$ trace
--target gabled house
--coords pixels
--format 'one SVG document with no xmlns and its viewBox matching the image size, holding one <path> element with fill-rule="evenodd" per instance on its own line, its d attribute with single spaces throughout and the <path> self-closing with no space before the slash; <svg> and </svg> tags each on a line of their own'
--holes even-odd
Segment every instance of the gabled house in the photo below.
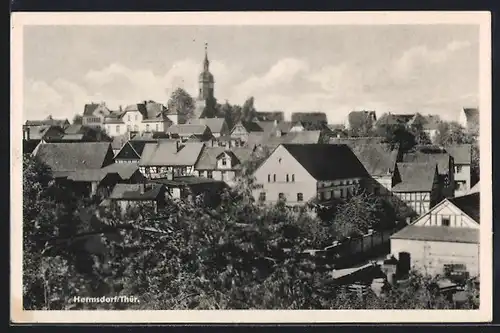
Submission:
<svg viewBox="0 0 500 333">
<path fill-rule="evenodd" d="M 445 147 L 446 151 L 453 157 L 454 163 L 454 195 L 458 196 L 466 194 L 471 187 L 471 144 L 457 144 Z"/>
<path fill-rule="evenodd" d="M 177 140 L 160 140 L 155 143 L 147 143 L 144 148 L 139 163 L 140 170 L 148 179 L 165 178 L 174 178 L 184 176 L 189 176 L 194 174 L 194 168 L 201 154 L 204 144 L 199 142 L 187 143 L 182 143 Z"/>
<path fill-rule="evenodd" d="M 425 214 L 409 225 L 391 236 L 391 253 L 400 259 L 404 258 L 408 261 L 407 265 L 425 274 L 434 275 L 450 276 L 465 275 L 465 278 L 478 276 L 480 261 L 479 247 L 480 227 L 480 201 L 479 192 L 459 197 L 444 199 Z"/>
<path fill-rule="evenodd" d="M 45 142 L 49 142 L 58 138 L 64 137 L 64 131 L 61 127 L 52 125 L 23 125 L 23 153 L 27 154 L 31 154 L 38 144 Z"/>
<path fill-rule="evenodd" d="M 323 124 L 327 124 L 328 122 L 327 115 L 323 112 L 317 112 L 313 111 L 311 112 L 293 112 L 291 116 L 291 122 L 294 123 L 300 122 L 305 125 L 310 125 L 317 126 Z"/>
<path fill-rule="evenodd" d="M 255 132 L 263 132 L 263 130 L 261 126 L 256 122 L 239 121 L 232 129 L 230 133 L 231 138 L 239 139 L 245 143 L 248 139 L 249 134 Z"/>
<path fill-rule="evenodd" d="M 95 103 L 85 104 L 82 119 L 82 125 L 91 127 L 95 127 L 104 128 L 104 121 L 106 117 L 110 115 L 111 111 L 107 107 L 105 103 Z"/>
<path fill-rule="evenodd" d="M 422 146 L 417 146 L 411 151 L 404 153 L 400 162 L 409 163 L 436 163 L 438 167 L 439 179 L 440 184 L 442 184 L 442 197 L 452 197 L 454 194 L 454 158 L 442 147 L 430 145 L 424 145 Z"/>
<path fill-rule="evenodd" d="M 470 108 L 462 108 L 462 109 L 459 116 L 459 122 L 468 132 L 473 133 L 479 133 L 479 109 L 477 108 L 472 108 L 468 107 Z"/>
<path fill-rule="evenodd" d="M 105 117 L 104 122 L 104 126 L 107 134 L 112 137 L 127 135 L 126 127 L 124 122 L 122 118 L 123 112 L 121 109 L 118 111 L 111 111 L 109 115 Z M 139 127 L 137 125 L 137 132 L 139 131 Z"/>
<path fill-rule="evenodd" d="M 46 119 L 40 120 L 27 120 L 25 123 L 26 126 L 43 126 L 41 125 L 50 126 L 57 126 L 62 128 L 63 130 L 66 126 L 70 125 L 70 122 L 66 119 L 54 119 L 50 114 Z"/>
<path fill-rule="evenodd" d="M 178 125 L 172 125 L 165 131 L 169 138 L 178 139 L 185 141 L 192 137 L 198 138 L 201 142 L 208 141 L 213 138 L 212 132 L 209 127 L 205 125 L 187 124 L 182 124 Z"/>
<path fill-rule="evenodd" d="M 337 198 L 348 198 L 359 187 L 363 187 L 364 180 L 369 176 L 363 166 L 347 145 L 316 144 L 280 144 L 271 154 L 257 169 L 254 174 L 256 180 L 253 192 L 256 200 L 271 203 L 283 200 L 292 205 L 302 205 L 311 200 L 322 202 L 327 202 Z"/>
<path fill-rule="evenodd" d="M 77 143 L 45 143 L 41 144 L 33 151 L 33 155 L 49 166 L 54 174 L 55 178 L 64 179 L 72 181 L 75 188 L 79 188 L 83 196 L 92 196 L 97 194 L 99 185 L 107 187 L 111 184 L 120 180 L 118 173 L 109 176 L 102 169 L 114 163 L 113 154 L 110 143 L 104 142 L 79 142 Z"/>
<path fill-rule="evenodd" d="M 66 127 L 64 131 L 64 135 L 62 137 L 58 137 L 45 141 L 50 142 L 97 142 L 101 141 L 106 142 L 111 142 L 113 139 L 95 127 L 77 124 L 73 124 Z"/>
<path fill-rule="evenodd" d="M 438 166 L 434 163 L 397 163 L 393 178 L 393 183 L 392 190 L 393 194 L 401 200 L 418 215 L 422 215 L 429 211 L 438 201 L 442 199 L 440 195 L 440 185 L 438 173 Z"/>
<path fill-rule="evenodd" d="M 118 208 L 123 216 L 130 209 L 134 209 L 140 204 L 144 204 L 148 205 L 156 211 L 165 207 L 167 199 L 170 196 L 164 185 L 160 184 L 149 184 L 142 183 L 138 184 L 116 184 L 113 189 L 109 197 L 104 204 L 113 209 Z"/>
<path fill-rule="evenodd" d="M 192 119 L 188 120 L 187 124 L 196 125 L 204 125 L 208 127 L 215 138 L 218 138 L 229 134 L 229 129 L 226 122 L 224 118 L 200 118 L 198 119 Z"/>
<path fill-rule="evenodd" d="M 148 143 L 155 143 L 155 140 L 128 140 L 123 146 L 120 150 L 115 156 L 115 163 L 139 163 L 145 146 Z"/>
<path fill-rule="evenodd" d="M 223 181 L 230 185 L 233 183 L 235 178 L 240 175 L 242 169 L 243 163 L 250 159 L 253 150 L 246 148 L 237 148 L 227 149 L 224 147 L 205 147 L 202 152 L 200 157 L 195 166 L 195 175 L 212 179 Z"/>
<path fill-rule="evenodd" d="M 438 132 L 438 127 L 441 122 L 440 116 L 436 115 L 421 115 L 420 113 L 416 113 L 412 119 L 408 123 L 409 126 L 417 126 L 421 127 L 422 131 L 427 134 L 431 141 L 435 141 L 434 140 Z"/>
</svg>

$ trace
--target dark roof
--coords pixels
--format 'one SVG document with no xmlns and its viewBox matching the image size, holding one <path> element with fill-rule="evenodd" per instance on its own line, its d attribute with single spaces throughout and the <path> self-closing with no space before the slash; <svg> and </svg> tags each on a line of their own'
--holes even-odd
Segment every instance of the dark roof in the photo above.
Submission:
<svg viewBox="0 0 500 333">
<path fill-rule="evenodd" d="M 479 109 L 477 108 L 463 108 L 463 112 L 464 112 L 468 121 L 470 120 L 477 121 L 479 116 Z"/>
<path fill-rule="evenodd" d="M 480 223 L 480 194 L 477 192 L 458 197 L 447 199 L 451 202 L 457 207 L 478 223 Z"/>
<path fill-rule="evenodd" d="M 123 180 L 128 180 L 135 174 L 139 175 L 140 178 L 144 178 L 140 172 L 139 173 L 139 168 L 138 163 L 114 163 L 107 166 L 102 169 L 103 170 L 108 173 L 117 173 L 122 179 Z"/>
<path fill-rule="evenodd" d="M 128 112 L 140 112 L 143 117 L 143 119 L 147 119 L 148 117 L 148 112 L 145 104 L 143 103 L 138 103 L 136 104 L 132 104 L 125 107 L 124 112 L 119 116 L 122 117 L 123 117 L 124 114 Z"/>
<path fill-rule="evenodd" d="M 448 174 L 450 167 L 450 154 L 445 150 L 441 148 L 436 148 L 432 146 L 420 146 L 414 150 L 403 154 L 402 162 L 409 163 L 437 163 L 438 167 L 438 171 L 440 175 Z"/>
<path fill-rule="evenodd" d="M 263 130 L 263 128 L 259 125 L 260 124 L 256 122 L 240 121 L 236 126 L 239 124 L 240 124 L 245 128 L 247 132 L 262 132 Z"/>
<path fill-rule="evenodd" d="M 392 147 L 391 144 L 384 143 L 374 144 L 354 144 L 352 143 L 349 145 L 351 149 L 361 162 L 370 175 L 375 176 L 380 176 L 391 175 L 395 169 L 400 147 Z"/>
<path fill-rule="evenodd" d="M 26 154 L 31 154 L 40 142 L 42 140 L 23 140 L 23 153 Z"/>
<path fill-rule="evenodd" d="M 478 193 L 480 192 L 480 181 L 478 181 L 467 193 L 467 194 Z"/>
<path fill-rule="evenodd" d="M 236 169 L 241 167 L 241 163 L 249 159 L 252 153 L 252 150 L 248 148 L 236 148 L 228 149 L 224 147 L 205 147 L 202 152 L 199 159 L 196 163 L 195 168 L 201 170 L 210 170 L 215 169 L 217 164 L 217 160 L 220 155 L 225 152 L 232 157 L 232 169 Z"/>
<path fill-rule="evenodd" d="M 188 121 L 188 124 L 197 125 L 205 125 L 210 129 L 212 133 L 220 133 L 224 130 L 225 120 L 224 118 L 201 118 L 197 119 L 192 119 Z"/>
<path fill-rule="evenodd" d="M 83 115 L 85 116 L 89 116 L 93 115 L 93 113 L 97 108 L 99 105 L 100 104 L 92 103 L 90 104 L 85 104 L 84 109 Z"/>
<path fill-rule="evenodd" d="M 323 112 L 318 112 L 312 111 L 314 112 L 293 112 L 291 116 L 291 121 L 294 123 L 299 121 L 302 122 L 310 123 L 327 122 L 327 115 Z"/>
<path fill-rule="evenodd" d="M 386 113 L 381 116 L 376 122 L 377 125 L 388 125 L 405 124 L 409 123 L 415 115 L 416 114 L 398 114 Z"/>
<path fill-rule="evenodd" d="M 144 192 L 141 192 L 141 186 L 145 186 L 142 184 L 116 184 L 111 193 L 108 199 L 119 200 L 157 200 L 160 196 L 163 185 L 159 184 L 152 184 L 150 189 L 146 188 L 145 187 Z"/>
<path fill-rule="evenodd" d="M 393 192 L 431 192 L 434 183 L 436 172 L 436 163 L 397 163 L 397 169 L 402 180 L 391 188 Z"/>
<path fill-rule="evenodd" d="M 59 126 L 51 125 L 28 125 L 23 127 L 25 128 L 23 129 L 29 130 L 30 141 L 31 140 L 39 140 L 44 139 L 47 133 L 52 130 L 60 132 L 56 135 L 61 136 L 64 134 L 64 130 Z"/>
<path fill-rule="evenodd" d="M 182 144 L 169 140 L 160 140 L 156 143 L 147 143 L 144 148 L 140 161 L 140 166 L 186 166 L 195 165 L 205 144 L 196 142 Z M 179 150 L 177 149 L 179 144 Z"/>
<path fill-rule="evenodd" d="M 345 144 L 351 147 L 358 145 L 369 144 L 380 144 L 384 143 L 385 138 L 383 137 L 343 137 L 339 138 L 335 137 L 331 137 L 329 140 L 329 143 L 334 144 Z"/>
<path fill-rule="evenodd" d="M 479 243 L 479 229 L 469 228 L 461 228 L 437 226 L 423 226 L 409 225 L 391 236 L 391 239 L 399 239 L 423 241 L 449 242 L 460 243 Z"/>
<path fill-rule="evenodd" d="M 364 167 L 347 145 L 319 144 L 283 144 L 283 146 L 311 175 L 317 180 L 322 180 L 326 181 L 331 180 L 362 177 L 366 177 L 368 175 Z"/>
<path fill-rule="evenodd" d="M 70 122 L 66 119 L 55 119 L 50 116 L 43 120 L 27 120 L 25 124 L 25 125 L 30 126 L 50 125 L 55 126 L 59 126 L 62 128 L 66 127 L 69 123 Z"/>
<path fill-rule="evenodd" d="M 77 143 L 47 143 L 39 145 L 35 151 L 35 155 L 48 165 L 54 171 L 72 171 L 84 169 L 99 169 L 105 166 L 106 159 L 111 148 L 110 143 L 106 142 L 79 142 Z"/>
<path fill-rule="evenodd" d="M 445 147 L 446 151 L 453 157 L 455 165 L 456 164 L 466 164 L 470 165 L 471 163 L 471 147 L 473 147 L 469 144 L 455 144 L 457 145 L 452 145 Z"/>
</svg>

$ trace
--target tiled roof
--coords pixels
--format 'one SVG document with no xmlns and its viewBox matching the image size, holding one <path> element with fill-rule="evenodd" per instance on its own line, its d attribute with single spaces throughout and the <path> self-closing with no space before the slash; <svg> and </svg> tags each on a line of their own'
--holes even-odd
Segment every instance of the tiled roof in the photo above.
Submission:
<svg viewBox="0 0 500 333">
<path fill-rule="evenodd" d="M 122 116 L 127 112 L 138 112 L 146 119 L 148 118 L 148 114 L 147 109 L 145 104 L 141 103 L 136 103 L 138 104 L 134 104 L 128 105 L 126 106 L 122 115 Z"/>
<path fill-rule="evenodd" d="M 39 145 L 36 151 L 36 156 L 48 165 L 54 171 L 72 171 L 86 169 L 99 169 L 104 166 L 108 152 L 110 149 L 110 143 L 106 142 L 79 142 L 77 143 L 48 143 Z"/>
<path fill-rule="evenodd" d="M 327 122 L 327 117 L 325 113 L 321 112 L 317 112 L 313 111 L 314 112 L 293 112 L 291 116 L 291 121 L 294 123 L 299 121 L 302 122 L 310 123 Z"/>
<path fill-rule="evenodd" d="M 451 202 L 457 207 L 478 223 L 480 223 L 480 196 L 479 192 L 477 192 L 458 197 L 447 199 Z"/>
<path fill-rule="evenodd" d="M 409 123 L 415 115 L 416 114 L 398 114 L 386 113 L 381 116 L 376 122 L 377 125 L 388 125 L 405 124 Z"/>
<path fill-rule="evenodd" d="M 456 164 L 466 164 L 470 165 L 471 163 L 471 147 L 473 147 L 469 144 L 455 144 L 457 145 L 452 145 L 445 147 L 446 151 L 453 157 L 455 165 Z"/>
<path fill-rule="evenodd" d="M 222 132 L 224 128 L 225 120 L 224 118 L 201 118 L 197 119 L 190 119 L 187 124 L 196 125 L 205 125 L 210 129 L 212 133 L 220 133 Z"/>
<path fill-rule="evenodd" d="M 350 137 L 342 138 L 332 137 L 329 139 L 329 143 L 334 144 L 345 144 L 351 147 L 352 147 L 356 145 L 369 144 L 380 144 L 384 143 L 385 138 L 381 137 Z"/>
<path fill-rule="evenodd" d="M 170 134 L 185 135 L 204 135 L 208 128 L 206 125 L 188 124 L 175 124 L 171 126 L 166 130 L 166 133 Z"/>
<path fill-rule="evenodd" d="M 23 140 L 23 153 L 27 154 L 31 154 L 40 142 L 40 140 Z"/>
<path fill-rule="evenodd" d="M 248 160 L 252 157 L 253 151 L 252 149 L 244 147 L 235 147 L 231 149 L 231 151 L 238 159 L 241 163 L 242 163 Z"/>
<path fill-rule="evenodd" d="M 115 200 L 155 200 L 159 198 L 163 186 L 160 184 L 152 184 L 152 188 L 148 189 L 145 189 L 143 193 L 141 193 L 141 184 L 116 184 L 111 193 L 109 198 Z"/>
<path fill-rule="evenodd" d="M 72 124 L 65 128 L 64 132 L 67 134 L 79 134 L 84 133 L 85 129 L 83 125 L 79 124 Z"/>
<path fill-rule="evenodd" d="M 436 164 L 428 163 L 397 163 L 397 169 L 401 178 L 401 182 L 393 186 L 392 191 L 395 192 L 431 192 L 435 178 Z"/>
<path fill-rule="evenodd" d="M 395 147 L 395 149 L 391 149 L 391 145 L 386 143 L 372 144 L 350 144 L 349 146 L 371 176 L 380 176 L 391 175 L 395 169 L 399 151 L 399 147 Z"/>
<path fill-rule="evenodd" d="M 100 105 L 95 103 L 91 103 L 89 104 L 85 104 L 84 109 L 83 116 L 89 116 L 93 115 L 93 113 L 97 108 Z"/>
<path fill-rule="evenodd" d="M 311 175 L 317 180 L 333 180 L 349 178 L 366 177 L 368 174 L 363 166 L 348 146 L 344 145 L 322 144 L 283 144 L 283 146 Z"/>
<path fill-rule="evenodd" d="M 59 126 L 62 128 L 66 127 L 69 123 L 70 122 L 66 119 L 54 119 L 50 116 L 43 120 L 27 120 L 25 124 L 25 125 L 30 126 L 50 125 L 55 126 Z"/>
<path fill-rule="evenodd" d="M 57 140 L 55 141 L 79 141 L 83 140 L 85 135 L 83 134 L 66 134 Z"/>
<path fill-rule="evenodd" d="M 215 169 L 217 164 L 217 157 L 227 149 L 223 147 L 205 147 L 202 152 L 201 151 L 200 157 L 195 166 L 196 169 L 203 170 L 208 170 Z"/>
<path fill-rule="evenodd" d="M 30 140 L 40 140 L 44 138 L 48 131 L 55 128 L 59 130 L 62 136 L 63 132 L 63 131 L 60 127 L 51 125 L 39 125 L 35 126 L 31 125 L 28 125 L 27 128 L 29 131 Z"/>
<path fill-rule="evenodd" d="M 118 174 L 122 179 L 123 180 L 128 180 L 135 174 L 139 171 L 139 167 L 138 164 L 134 163 L 114 163 L 107 166 L 102 169 L 103 170 L 108 173 L 118 173 Z M 138 173 L 138 175 L 143 175 L 139 173 Z"/>
<path fill-rule="evenodd" d="M 479 230 L 471 228 L 461 228 L 437 226 L 421 226 L 409 225 L 391 236 L 391 239 L 402 239 L 406 240 L 429 241 L 443 242 L 466 243 L 473 243 L 471 244 L 479 243 Z"/>
<path fill-rule="evenodd" d="M 435 149 L 429 145 L 429 148 L 425 147 L 419 147 L 414 151 L 404 153 L 402 158 L 402 162 L 409 163 L 437 163 L 438 167 L 438 171 L 440 175 L 448 174 L 450 167 L 450 154 L 443 149 Z"/>
<path fill-rule="evenodd" d="M 196 142 L 183 144 L 170 141 L 159 140 L 157 143 L 147 143 L 144 148 L 139 165 L 144 166 L 194 166 L 196 163 L 205 144 Z M 179 150 L 177 150 L 178 144 L 179 146 Z"/>
</svg>

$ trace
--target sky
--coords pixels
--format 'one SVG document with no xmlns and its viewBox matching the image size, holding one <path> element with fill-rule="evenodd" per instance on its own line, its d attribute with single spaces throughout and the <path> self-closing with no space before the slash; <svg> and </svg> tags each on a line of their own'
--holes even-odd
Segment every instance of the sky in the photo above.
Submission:
<svg viewBox="0 0 500 333">
<path fill-rule="evenodd" d="M 351 110 L 375 110 L 379 116 L 384 112 L 405 113 L 419 112 L 437 114 L 445 119 L 456 120 L 462 107 L 478 106 L 479 84 L 479 25 L 445 25 L 251 26 L 25 26 L 24 31 L 24 90 L 23 119 L 42 119 L 49 116 L 72 119 L 75 114 L 82 113 L 85 103 L 105 101 L 110 110 L 145 100 L 153 100 L 166 104 L 172 91 L 179 87 L 186 89 L 191 95 L 196 96 L 198 75 L 202 68 L 204 46 L 207 42 L 210 70 L 215 78 L 215 96 L 219 103 L 243 104 L 248 97 L 254 96 L 257 111 L 284 111 L 287 119 L 295 111 L 318 111 L 327 113 L 329 123 L 343 122 Z"/>
</svg>

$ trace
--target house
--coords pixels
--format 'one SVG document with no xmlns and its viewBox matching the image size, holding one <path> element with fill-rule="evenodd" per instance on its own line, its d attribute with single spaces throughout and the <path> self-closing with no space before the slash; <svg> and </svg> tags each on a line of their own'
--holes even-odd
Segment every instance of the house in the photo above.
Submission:
<svg viewBox="0 0 500 333">
<path fill-rule="evenodd" d="M 116 136 L 128 132 L 133 132 L 137 133 L 154 131 L 159 132 L 164 132 L 168 127 L 174 123 L 167 114 L 168 114 L 167 109 L 162 104 L 152 101 L 143 101 L 145 102 L 128 105 L 123 111 L 112 113 L 105 118 L 105 125 L 107 133 L 112 136 Z M 175 118 L 177 114 L 171 113 L 171 117 Z"/>
<path fill-rule="evenodd" d="M 409 126 L 417 126 L 421 128 L 423 132 L 427 134 L 431 141 L 435 141 L 434 140 L 438 132 L 438 127 L 441 122 L 440 116 L 436 115 L 421 115 L 420 113 L 416 113 L 412 119 L 408 123 Z"/>
<path fill-rule="evenodd" d="M 305 131 L 295 132 L 291 132 L 284 135 L 277 135 L 272 132 L 258 132 L 250 133 L 247 141 L 245 144 L 246 147 L 253 149 L 257 147 L 266 147 L 270 149 L 274 149 L 281 144 L 316 144 L 325 142 L 326 138 L 326 134 L 322 131 L 318 130 L 313 131 L 309 131 Z"/>
<path fill-rule="evenodd" d="M 255 132 L 263 132 L 263 130 L 261 126 L 256 122 L 239 121 L 231 130 L 230 135 L 233 138 L 239 139 L 245 143 L 248 139 L 249 134 Z"/>
<path fill-rule="evenodd" d="M 95 103 L 85 104 L 82 119 L 82 125 L 93 127 L 104 128 L 104 121 L 106 117 L 110 115 L 111 111 L 109 110 L 104 102 L 100 103 Z"/>
<path fill-rule="evenodd" d="M 460 196 L 466 194 L 471 187 L 471 144 L 458 144 L 445 147 L 446 151 L 453 157 L 454 163 L 454 196 Z"/>
<path fill-rule="evenodd" d="M 226 122 L 224 118 L 200 118 L 198 119 L 192 119 L 188 120 L 187 124 L 196 125 L 204 125 L 208 127 L 215 138 L 218 138 L 229 134 L 229 129 Z"/>
<path fill-rule="evenodd" d="M 415 114 L 394 114 L 390 112 L 389 113 L 385 113 L 380 117 L 376 120 L 375 126 L 378 127 L 390 125 L 401 125 L 408 126 L 409 122 L 415 117 Z"/>
<path fill-rule="evenodd" d="M 181 141 L 185 141 L 192 137 L 198 138 L 202 142 L 207 141 L 213 138 L 212 133 L 210 129 L 207 125 L 197 124 L 181 124 L 177 125 L 173 125 L 169 127 L 166 131 L 167 136 L 170 138 L 180 139 Z"/>
<path fill-rule="evenodd" d="M 60 126 L 50 125 L 23 125 L 23 153 L 31 154 L 38 144 L 42 142 L 48 142 L 64 136 L 64 130 Z"/>
<path fill-rule="evenodd" d="M 459 116 L 459 123 L 469 132 L 474 133 L 478 133 L 479 131 L 479 109 L 477 108 L 472 108 L 468 107 L 470 108 L 462 108 L 462 109 Z"/>
<path fill-rule="evenodd" d="M 237 137 L 232 137 L 229 135 L 224 135 L 226 136 L 221 136 L 217 138 L 212 139 L 210 142 L 211 146 L 216 147 L 225 147 L 227 148 L 240 147 L 244 145 L 244 143 L 241 138 Z"/>
<path fill-rule="evenodd" d="M 247 148 L 236 148 L 228 149 L 224 147 L 204 147 L 200 157 L 195 166 L 195 171 L 194 175 L 211 179 L 223 181 L 230 185 L 234 182 L 235 178 L 240 175 L 244 162 L 251 158 L 252 150 Z"/>
<path fill-rule="evenodd" d="M 479 192 L 465 196 L 444 199 L 425 214 L 409 225 L 391 236 L 391 251 L 396 257 L 401 258 L 401 254 L 408 258 L 410 266 L 419 271 L 431 275 L 447 275 L 455 273 L 465 273 L 472 277 L 478 276 L 480 259 L 479 252 L 480 206 Z"/>
<path fill-rule="evenodd" d="M 51 139 L 45 141 L 50 142 L 97 142 L 101 141 L 106 142 L 110 142 L 114 140 L 104 133 L 97 127 L 92 127 L 84 125 L 77 124 L 73 124 L 68 126 L 64 129 L 64 134 L 62 137 L 58 137 Z"/>
<path fill-rule="evenodd" d="M 80 188 L 82 195 L 86 196 L 88 195 L 92 196 L 98 194 L 98 190 L 101 185 L 105 187 L 120 180 L 120 175 L 116 172 L 108 172 L 112 175 L 110 175 L 102 169 L 114 163 L 113 154 L 110 143 L 104 142 L 80 142 L 76 143 L 45 143 L 39 144 L 32 154 L 50 167 L 55 177 L 61 180 L 68 180 L 74 182 L 76 187 Z"/>
<path fill-rule="evenodd" d="M 361 111 L 351 111 L 348 115 L 347 120 L 345 124 L 345 128 L 350 131 L 354 126 L 356 124 L 360 124 L 364 123 L 368 125 L 371 129 L 377 120 L 376 112 L 374 111 L 369 111 L 363 110 Z"/>
<path fill-rule="evenodd" d="M 152 178 L 151 183 L 160 184 L 166 187 L 166 190 L 172 199 L 192 199 L 202 194 L 203 196 L 204 203 L 209 205 L 215 208 L 220 203 L 221 193 L 227 188 L 227 184 L 225 182 L 217 180 L 194 176 L 183 176 L 172 179 L 165 178 L 153 179 Z"/>
<path fill-rule="evenodd" d="M 118 208 L 123 215 L 130 209 L 136 208 L 140 204 L 149 204 L 155 211 L 165 207 L 167 199 L 170 195 L 165 186 L 161 184 L 149 184 L 142 183 L 138 184 L 116 184 L 113 189 L 108 199 L 110 208 Z"/>
<path fill-rule="evenodd" d="M 411 151 L 404 153 L 401 159 L 401 162 L 408 163 L 437 163 L 439 176 L 439 181 L 442 185 L 442 197 L 452 197 L 454 194 L 454 158 L 442 147 L 431 145 L 420 145 L 422 146 L 417 146 Z"/>
<path fill-rule="evenodd" d="M 370 176 L 370 180 L 366 186 L 368 191 L 376 195 L 390 195 L 392 190 L 393 177 L 396 169 L 396 164 L 402 155 L 398 145 L 393 146 L 387 143 L 380 143 L 376 142 L 366 143 L 368 140 L 358 140 L 357 138 L 341 139 L 330 139 L 330 142 L 347 144 L 365 168 Z"/>
<path fill-rule="evenodd" d="M 438 168 L 436 163 L 397 163 L 393 178 L 392 193 L 401 200 L 418 215 L 426 214 L 441 198 L 440 193 L 440 185 L 438 173 Z"/>
<path fill-rule="evenodd" d="M 175 178 L 181 176 L 189 176 L 194 174 L 194 168 L 201 154 L 204 144 L 199 142 L 186 143 L 182 143 L 177 140 L 159 140 L 155 143 L 147 143 L 144 148 L 139 163 L 140 170 L 148 179 L 163 178 Z"/>
<path fill-rule="evenodd" d="M 263 132 L 268 133 L 271 135 L 276 136 L 281 136 L 286 134 L 290 132 L 293 126 L 294 125 L 290 122 L 283 121 L 279 122 L 275 120 L 276 121 L 257 121 L 258 125 L 262 128 Z"/>
<path fill-rule="evenodd" d="M 155 143 L 157 140 L 128 140 L 122 147 L 119 152 L 115 154 L 115 163 L 139 163 L 145 146 L 148 143 Z"/>
<path fill-rule="evenodd" d="M 50 114 L 46 119 L 42 120 L 27 120 L 25 123 L 26 126 L 43 126 L 41 125 L 50 126 L 57 126 L 62 128 L 63 130 L 66 126 L 70 125 L 70 122 L 66 119 L 54 119 Z"/>
<path fill-rule="evenodd" d="M 358 186 L 363 186 L 363 182 L 368 176 L 367 172 L 352 151 L 345 145 L 319 144 L 280 144 L 271 154 L 257 169 L 254 174 L 256 179 L 255 183 L 254 196 L 259 202 L 273 203 L 282 200 L 292 205 L 302 205 L 311 200 L 316 200 L 320 202 L 330 201 L 336 198 L 348 198 Z"/>
</svg>

